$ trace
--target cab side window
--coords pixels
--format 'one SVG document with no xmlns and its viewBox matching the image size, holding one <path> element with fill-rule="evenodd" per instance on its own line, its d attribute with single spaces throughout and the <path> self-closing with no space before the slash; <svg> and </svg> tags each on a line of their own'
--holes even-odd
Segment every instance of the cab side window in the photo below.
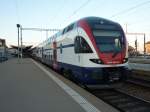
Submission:
<svg viewBox="0 0 150 112">
<path fill-rule="evenodd" d="M 80 36 L 77 36 L 75 40 L 75 44 L 74 42 L 75 48 L 75 53 L 93 53 L 92 49 L 91 48 L 84 38 Z"/>
<path fill-rule="evenodd" d="M 62 46 L 62 42 L 60 45 L 60 53 L 62 54 L 63 51 Z"/>
<path fill-rule="evenodd" d="M 80 37 L 76 37 L 75 40 L 74 47 L 75 49 L 75 53 L 80 53 Z"/>
</svg>

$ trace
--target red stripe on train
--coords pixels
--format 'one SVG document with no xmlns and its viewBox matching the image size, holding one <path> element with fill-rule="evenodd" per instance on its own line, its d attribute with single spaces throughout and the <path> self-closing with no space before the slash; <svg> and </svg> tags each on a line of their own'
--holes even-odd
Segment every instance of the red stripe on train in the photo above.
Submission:
<svg viewBox="0 0 150 112">
<path fill-rule="evenodd" d="M 101 53 L 99 49 L 97 47 L 96 42 L 94 38 L 93 34 L 90 27 L 86 21 L 85 20 L 81 20 L 78 22 L 78 26 L 84 29 L 92 43 L 95 49 L 98 56 L 100 57 L 98 58 L 102 60 L 104 64 L 119 64 L 123 63 L 123 59 L 125 58 L 126 50 L 126 45 L 125 46 L 121 53 L 119 53 L 114 57 L 113 58 L 113 53 Z M 125 44 L 127 44 L 126 42 L 126 38 L 125 40 L 124 38 Z"/>
</svg>

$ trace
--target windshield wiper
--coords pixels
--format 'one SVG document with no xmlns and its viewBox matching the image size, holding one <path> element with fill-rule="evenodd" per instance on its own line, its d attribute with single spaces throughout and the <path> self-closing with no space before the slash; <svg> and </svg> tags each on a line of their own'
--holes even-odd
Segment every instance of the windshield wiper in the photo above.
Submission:
<svg viewBox="0 0 150 112">
<path fill-rule="evenodd" d="M 121 51 L 117 50 L 113 53 L 112 57 L 114 57 L 112 58 L 116 57 L 116 55 Z"/>
</svg>

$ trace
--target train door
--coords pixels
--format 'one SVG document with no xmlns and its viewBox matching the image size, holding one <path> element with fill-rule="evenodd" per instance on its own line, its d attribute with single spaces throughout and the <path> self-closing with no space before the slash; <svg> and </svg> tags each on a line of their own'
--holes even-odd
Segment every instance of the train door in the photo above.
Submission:
<svg viewBox="0 0 150 112">
<path fill-rule="evenodd" d="M 81 37 L 79 36 L 78 35 L 75 39 L 75 53 L 76 59 L 76 63 L 78 67 L 78 69 L 76 74 L 79 80 L 81 80 L 83 72 L 82 68 L 83 66 L 83 59 L 82 61 L 83 56 L 81 50 Z"/>
<path fill-rule="evenodd" d="M 40 56 L 42 61 L 43 63 L 45 59 L 44 55 L 44 51 L 43 46 L 40 50 L 41 56 Z"/>
<path fill-rule="evenodd" d="M 80 36 L 77 36 L 75 40 L 75 52 L 77 60 L 77 64 L 78 66 L 82 66 L 82 61 L 81 48 L 80 40 Z"/>
<path fill-rule="evenodd" d="M 82 67 L 83 67 L 83 59 L 82 46 L 81 44 L 82 38 L 81 36 L 78 36 L 79 40 L 79 52 L 78 56 L 79 66 Z"/>
<path fill-rule="evenodd" d="M 57 43 L 55 42 L 53 42 L 53 68 L 56 69 L 57 69 Z"/>
</svg>

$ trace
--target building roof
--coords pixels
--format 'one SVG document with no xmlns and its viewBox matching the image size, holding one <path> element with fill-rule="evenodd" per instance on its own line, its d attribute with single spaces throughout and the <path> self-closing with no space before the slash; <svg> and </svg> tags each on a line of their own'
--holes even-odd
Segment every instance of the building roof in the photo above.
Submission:
<svg viewBox="0 0 150 112">
<path fill-rule="evenodd" d="M 1 41 L 5 42 L 5 39 L 0 38 L 0 42 Z"/>
<path fill-rule="evenodd" d="M 25 46 L 21 47 L 24 49 L 22 50 L 27 50 L 31 49 L 32 45 L 28 45 L 30 46 Z M 18 49 L 18 46 L 12 45 L 11 46 L 12 48 L 17 49 Z"/>
</svg>

